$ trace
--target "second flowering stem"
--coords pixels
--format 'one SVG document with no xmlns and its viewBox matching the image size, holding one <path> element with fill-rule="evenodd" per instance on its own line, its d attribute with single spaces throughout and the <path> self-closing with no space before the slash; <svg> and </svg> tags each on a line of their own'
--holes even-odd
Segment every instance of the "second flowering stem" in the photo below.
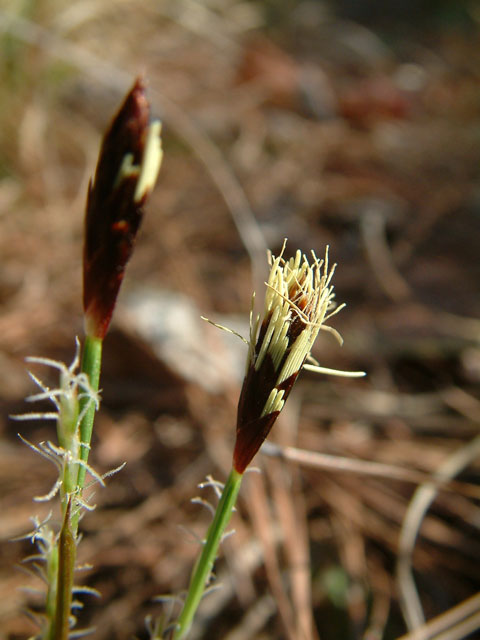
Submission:
<svg viewBox="0 0 480 640">
<path fill-rule="evenodd" d="M 221 541 L 235 505 L 243 477 L 244 475 L 232 469 L 225 485 L 212 522 L 207 533 L 202 552 L 197 561 L 193 570 L 186 599 L 175 629 L 173 640 L 181 640 L 186 637 L 191 626 L 196 611 L 203 595 L 211 574 Z"/>
</svg>

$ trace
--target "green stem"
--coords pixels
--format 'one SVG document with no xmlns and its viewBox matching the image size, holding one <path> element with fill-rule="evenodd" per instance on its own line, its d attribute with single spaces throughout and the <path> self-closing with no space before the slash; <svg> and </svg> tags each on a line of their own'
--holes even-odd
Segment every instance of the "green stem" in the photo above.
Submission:
<svg viewBox="0 0 480 640">
<path fill-rule="evenodd" d="M 47 614 L 50 621 L 49 640 L 68 640 L 76 553 L 76 539 L 79 516 L 78 509 L 72 514 L 72 495 L 77 492 L 81 494 L 85 482 L 86 466 L 74 461 L 67 464 L 64 471 L 62 495 L 63 524 L 55 551 L 57 560 L 56 575 L 49 576 L 49 597 L 47 605 Z M 85 341 L 81 367 L 81 371 L 88 376 L 90 388 L 94 391 L 98 391 L 102 356 L 102 340 L 88 335 Z M 81 462 L 87 463 L 96 408 L 95 400 L 87 395 L 79 403 L 79 411 L 84 413 L 80 426 L 80 443 L 79 456 Z M 75 427 L 76 417 L 65 412 L 62 427 L 59 431 L 59 443 L 67 449 L 71 450 Z M 51 588 L 55 583 L 55 589 Z"/>
<path fill-rule="evenodd" d="M 103 342 L 101 338 L 86 336 L 83 353 L 81 368 L 82 372 L 88 375 L 90 386 L 93 391 L 98 392 L 101 367 Z M 95 403 L 91 398 L 86 397 L 81 400 L 80 405 L 80 411 L 84 411 L 86 404 L 88 406 L 80 425 L 80 460 L 87 464 L 89 454 L 92 431 L 96 408 Z M 81 492 L 84 486 L 86 471 L 85 465 L 79 465 L 77 481 L 77 489 Z"/>
<path fill-rule="evenodd" d="M 243 475 L 232 469 L 226 483 L 212 522 L 209 528 L 202 552 L 196 563 L 192 574 L 186 599 L 175 629 L 173 640 L 180 640 L 186 637 L 191 626 L 196 611 L 198 607 L 211 573 L 221 539 L 232 514 L 241 484 Z"/>
</svg>

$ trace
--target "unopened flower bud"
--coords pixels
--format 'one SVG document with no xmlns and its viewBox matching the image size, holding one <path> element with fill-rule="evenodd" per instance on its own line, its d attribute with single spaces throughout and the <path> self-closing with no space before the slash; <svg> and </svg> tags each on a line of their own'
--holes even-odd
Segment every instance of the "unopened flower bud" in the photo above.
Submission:
<svg viewBox="0 0 480 640">
<path fill-rule="evenodd" d="M 162 158 L 160 135 L 161 125 L 159 121 L 149 122 L 150 112 L 143 81 L 138 78 L 104 136 L 93 182 L 89 186 L 86 213 L 83 273 L 84 281 L 83 297 L 86 334 L 94 337 L 103 338 L 107 331 L 128 260 L 132 253 L 136 236 L 143 216 L 143 207 L 156 181 Z"/>
</svg>

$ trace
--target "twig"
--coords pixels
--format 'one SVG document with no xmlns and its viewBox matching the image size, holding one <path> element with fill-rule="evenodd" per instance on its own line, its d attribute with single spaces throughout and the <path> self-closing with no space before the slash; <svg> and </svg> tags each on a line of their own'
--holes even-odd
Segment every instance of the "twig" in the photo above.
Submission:
<svg viewBox="0 0 480 640">
<path fill-rule="evenodd" d="M 432 481 L 427 482 L 417 489 L 412 499 L 405 515 L 399 541 L 399 550 L 397 568 L 397 579 L 403 612 L 407 625 L 410 630 L 417 628 L 424 623 L 425 619 L 412 572 L 412 557 L 415 544 L 424 516 L 443 484 L 448 482 L 480 455 L 480 435 L 453 453 L 439 468 Z"/>
<path fill-rule="evenodd" d="M 480 498 L 480 488 L 472 484 L 434 477 L 424 472 L 408 469 L 393 465 L 314 452 L 292 447 L 282 447 L 275 443 L 267 441 L 262 446 L 261 452 L 272 457 L 277 457 L 298 463 L 304 466 L 322 469 L 330 469 L 336 471 L 359 474 L 392 479 L 415 484 L 431 483 L 440 490 L 458 493 L 474 498 Z"/>
<path fill-rule="evenodd" d="M 408 285 L 394 264 L 393 257 L 386 238 L 386 224 L 384 214 L 379 210 L 373 207 L 365 212 L 361 220 L 361 228 L 365 249 L 375 277 L 385 294 L 394 301 L 401 301 L 407 299 L 410 295 L 410 290 Z"/>
<path fill-rule="evenodd" d="M 464 637 L 471 631 L 480 627 L 480 593 L 478 593 L 438 616 L 427 623 L 402 636 L 399 640 L 453 640 Z"/>
</svg>

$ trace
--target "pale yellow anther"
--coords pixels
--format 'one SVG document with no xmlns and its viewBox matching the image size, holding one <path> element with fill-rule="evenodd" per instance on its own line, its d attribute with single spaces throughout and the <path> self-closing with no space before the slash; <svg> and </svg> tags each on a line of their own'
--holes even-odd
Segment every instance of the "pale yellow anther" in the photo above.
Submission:
<svg viewBox="0 0 480 640">
<path fill-rule="evenodd" d="M 163 156 L 163 152 L 161 144 L 161 121 L 153 121 L 150 125 L 148 129 L 144 152 L 140 168 L 140 173 L 134 195 L 134 201 L 139 202 L 152 190 L 157 179 Z"/>
</svg>

